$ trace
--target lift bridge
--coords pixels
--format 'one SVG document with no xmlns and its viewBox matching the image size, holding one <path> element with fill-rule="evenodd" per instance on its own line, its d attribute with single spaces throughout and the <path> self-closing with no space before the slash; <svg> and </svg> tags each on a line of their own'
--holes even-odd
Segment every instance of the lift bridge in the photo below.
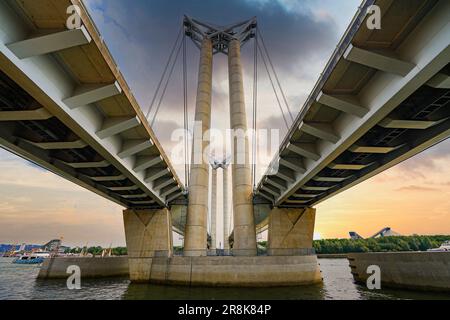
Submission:
<svg viewBox="0 0 450 320">
<path fill-rule="evenodd" d="M 277 154 L 260 181 L 255 181 L 255 171 L 250 164 L 241 165 L 231 164 L 233 195 L 232 255 L 256 256 L 256 234 L 269 230 L 269 256 L 305 255 L 312 245 L 316 205 L 386 170 L 448 138 L 450 133 L 450 2 L 445 0 L 366 0 L 361 5 L 297 117 L 293 117 L 284 95 L 277 97 L 286 124 L 289 129 Z M 7 0 L 0 2 L 0 146 L 126 208 L 124 215 L 125 229 L 130 257 L 171 255 L 171 229 L 185 235 L 185 257 L 207 256 L 209 163 L 186 166 L 187 185 L 181 182 L 153 131 L 151 122 L 143 113 L 85 8 L 80 0 Z M 184 61 L 187 40 L 192 41 L 200 50 L 200 62 L 195 120 L 202 121 L 204 133 L 211 125 L 212 62 L 215 55 L 228 56 L 230 84 L 230 128 L 247 129 L 240 46 L 255 44 L 255 63 L 261 56 L 266 67 L 276 72 L 255 19 L 220 27 L 185 16 L 180 39 L 174 47 L 176 55 L 182 50 Z M 66 29 L 67 9 L 70 5 L 79 5 L 82 27 L 72 30 Z M 367 28 L 368 8 L 377 4 L 383 13 L 381 30 Z M 253 101 L 253 128 L 257 117 L 257 74 L 255 70 Z M 188 127 L 185 89 L 184 121 Z M 280 85 L 280 80 L 275 72 L 271 82 Z M 246 143 L 245 153 L 249 154 L 252 148 Z M 184 67 L 184 85 L 187 80 Z"/>
</svg>

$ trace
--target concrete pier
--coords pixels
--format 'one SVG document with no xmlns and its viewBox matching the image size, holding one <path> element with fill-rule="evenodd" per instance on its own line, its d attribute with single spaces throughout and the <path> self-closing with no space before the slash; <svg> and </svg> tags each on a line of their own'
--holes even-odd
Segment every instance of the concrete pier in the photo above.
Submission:
<svg viewBox="0 0 450 320">
<path fill-rule="evenodd" d="M 213 59 L 212 44 L 210 39 L 205 38 L 202 43 L 198 80 L 198 86 L 195 117 L 197 125 L 201 124 L 201 128 L 194 128 L 194 146 L 193 150 L 189 192 L 189 201 L 185 234 L 184 252 L 185 256 L 207 256 L 207 227 L 209 184 L 209 165 L 205 160 L 203 156 L 203 151 L 209 146 L 209 139 L 203 139 L 211 124 L 212 76 L 212 63 Z"/>
<path fill-rule="evenodd" d="M 170 285 L 215 287 L 266 287 L 295 286 L 321 283 L 322 278 L 315 254 L 310 256 L 258 257 L 190 257 L 154 258 L 146 273 L 146 279 L 142 278 L 140 282 Z"/>
<path fill-rule="evenodd" d="M 234 132 L 233 150 L 234 156 L 232 165 L 232 169 L 234 228 L 234 239 L 233 254 L 237 256 L 254 256 L 257 254 L 256 239 L 256 233 L 254 221 L 252 197 L 252 188 L 249 149 L 249 143 L 247 134 L 247 118 L 245 106 L 245 101 L 241 60 L 241 43 L 237 40 L 231 40 L 229 44 L 228 60 L 229 64 L 230 115 L 231 128 Z"/>
<path fill-rule="evenodd" d="M 294 255 L 302 254 L 306 250 L 312 250 L 313 246 L 313 237 L 315 222 L 316 209 L 311 208 L 297 209 L 288 209 L 274 208 L 269 215 L 268 240 L 268 254 L 273 256 Z"/>
<path fill-rule="evenodd" d="M 156 257 L 162 257 L 167 258 L 172 256 L 173 252 L 172 229 L 171 216 L 168 209 L 161 209 L 159 210 L 125 210 L 123 214 L 124 218 L 125 233 L 128 252 L 130 280 L 135 281 L 139 281 L 148 277 L 149 268 L 152 263 L 152 259 Z"/>
</svg>

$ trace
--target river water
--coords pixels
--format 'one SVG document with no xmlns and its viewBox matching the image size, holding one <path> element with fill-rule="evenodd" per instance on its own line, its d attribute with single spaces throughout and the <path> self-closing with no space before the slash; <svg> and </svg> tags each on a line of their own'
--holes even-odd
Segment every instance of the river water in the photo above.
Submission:
<svg viewBox="0 0 450 320">
<path fill-rule="evenodd" d="M 391 290 L 369 291 L 365 287 L 354 284 L 347 259 L 319 259 L 324 280 L 323 284 L 319 285 L 299 287 L 256 289 L 170 287 L 141 284 L 132 284 L 126 279 L 83 280 L 81 290 L 68 290 L 64 280 L 35 280 L 39 270 L 39 266 L 24 266 L 12 264 L 12 259 L 6 258 L 0 258 L 0 300 L 48 300 L 52 299 L 65 300 L 117 300 L 121 299 L 134 300 L 203 300 L 211 299 L 238 300 L 243 299 L 262 300 L 332 300 L 409 299 L 450 299 L 450 295 L 433 293 L 398 290 Z"/>
</svg>

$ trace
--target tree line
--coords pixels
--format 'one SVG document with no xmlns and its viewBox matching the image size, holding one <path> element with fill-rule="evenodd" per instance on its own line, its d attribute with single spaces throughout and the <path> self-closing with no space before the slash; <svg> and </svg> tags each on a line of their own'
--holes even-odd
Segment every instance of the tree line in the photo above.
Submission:
<svg viewBox="0 0 450 320">
<path fill-rule="evenodd" d="M 415 236 L 405 236 L 385 237 L 353 240 L 351 239 L 338 239 L 320 240 L 314 241 L 313 245 L 317 254 L 363 253 L 368 252 L 390 252 L 425 251 L 440 247 L 443 242 L 450 240 L 450 236 Z"/>
<path fill-rule="evenodd" d="M 405 236 L 385 237 L 353 240 L 351 239 L 337 239 L 317 240 L 313 242 L 313 246 L 317 254 L 338 254 L 355 253 L 378 252 L 394 252 L 417 251 L 426 251 L 429 249 L 438 248 L 444 241 L 450 241 L 450 236 L 421 236 L 416 235 L 412 236 Z M 127 255 L 127 247 L 118 247 L 112 249 L 112 256 L 123 256 Z M 87 252 L 95 256 L 101 256 L 102 252 L 104 248 L 99 246 L 87 248 Z M 267 246 L 267 242 L 263 241 L 258 243 L 258 248 L 261 253 L 264 253 Z M 75 248 L 69 249 L 65 253 L 77 254 L 81 254 L 82 248 Z M 174 254 L 180 254 L 183 252 L 183 247 L 174 247 Z"/>
</svg>

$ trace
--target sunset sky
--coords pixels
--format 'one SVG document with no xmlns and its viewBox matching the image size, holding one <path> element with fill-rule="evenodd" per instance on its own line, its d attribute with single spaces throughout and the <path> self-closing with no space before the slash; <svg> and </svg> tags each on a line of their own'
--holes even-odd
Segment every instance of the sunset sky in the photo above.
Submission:
<svg viewBox="0 0 450 320">
<path fill-rule="evenodd" d="M 150 1 L 140 0 L 86 0 L 90 13 L 145 113 L 148 107 L 185 14 L 219 25 L 225 25 L 257 16 L 260 30 L 264 36 L 292 110 L 298 113 L 358 7 L 360 0 L 304 0 L 230 0 L 226 1 L 178 0 L 171 1 L 159 0 Z M 322 238 L 347 238 L 350 230 L 367 237 L 388 226 L 401 234 L 450 234 L 450 141 L 446 141 L 421 154 L 319 205 L 316 223 L 316 236 Z M 53 238 L 63 237 L 66 245 L 90 245 L 117 246 L 125 244 L 122 218 L 122 208 L 53 174 L 0 149 L 0 243 L 29 243 L 42 244 Z M 165 99 L 154 128 L 166 152 L 173 146 L 170 137 L 173 130 L 183 127 L 181 77 L 177 71 L 169 88 L 170 95 Z M 228 85 L 226 57 L 217 55 L 214 62 L 213 127 L 222 130 L 229 126 L 228 103 Z M 261 68 L 258 127 L 263 128 L 279 128 L 283 138 L 286 130 L 267 77 Z M 198 50 L 191 44 L 188 49 L 189 55 L 189 96 L 190 114 L 192 120 L 195 98 L 195 81 L 198 65 Z M 243 48 L 244 75 L 248 114 L 251 114 L 252 62 L 252 44 Z M 183 177 L 182 168 L 177 166 L 179 176 Z"/>
</svg>

